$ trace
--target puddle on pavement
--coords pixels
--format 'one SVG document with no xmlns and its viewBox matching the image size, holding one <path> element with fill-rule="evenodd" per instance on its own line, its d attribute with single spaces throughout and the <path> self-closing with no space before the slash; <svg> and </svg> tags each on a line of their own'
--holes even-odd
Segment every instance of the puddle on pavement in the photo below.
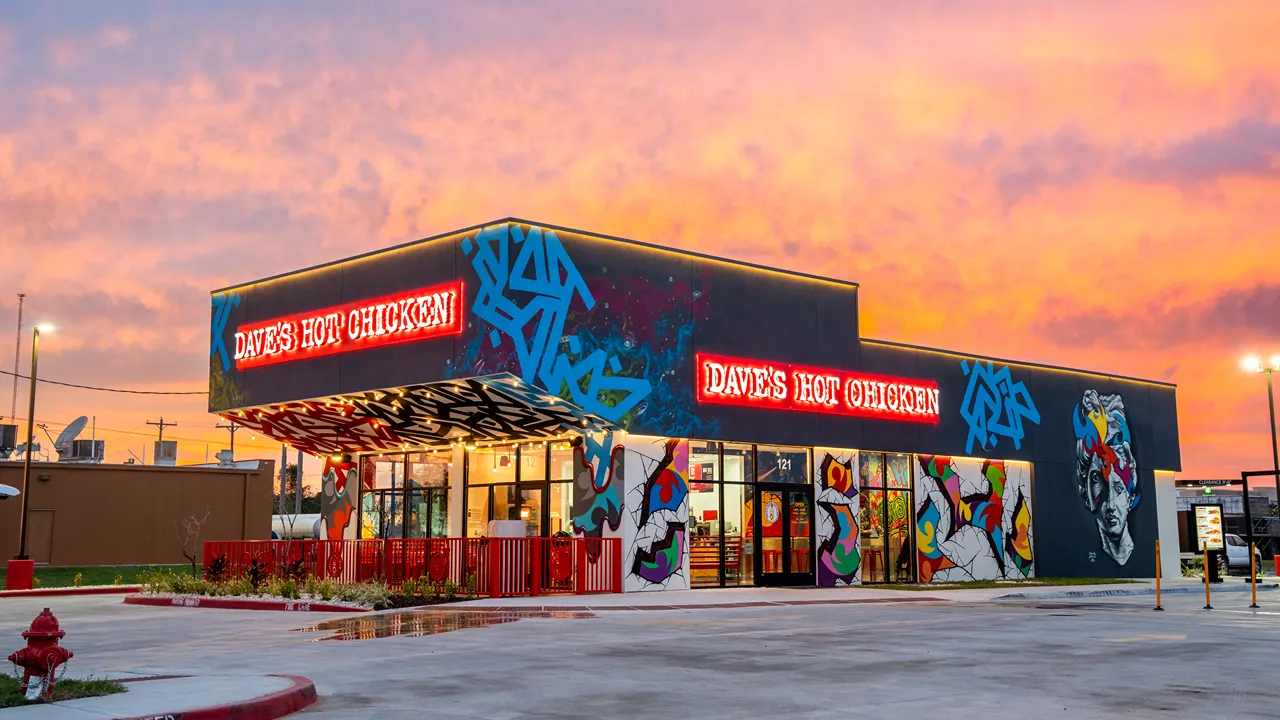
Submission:
<svg viewBox="0 0 1280 720">
<path fill-rule="evenodd" d="M 485 627 L 530 618 L 562 618 L 579 619 L 595 617 L 594 613 L 570 611 L 538 611 L 530 610 L 489 612 L 463 611 L 435 611 L 421 612 L 407 611 L 358 617 L 350 617 L 324 621 L 312 626 L 301 628 L 299 632 L 325 632 L 330 634 L 312 640 L 359 640 L 401 636 L 412 637 L 438 634 L 464 629 Z"/>
</svg>

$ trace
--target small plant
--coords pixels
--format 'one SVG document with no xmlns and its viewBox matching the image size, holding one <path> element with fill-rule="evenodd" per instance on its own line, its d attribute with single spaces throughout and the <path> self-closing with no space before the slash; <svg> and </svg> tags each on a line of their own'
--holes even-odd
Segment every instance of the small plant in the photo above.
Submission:
<svg viewBox="0 0 1280 720">
<path fill-rule="evenodd" d="M 406 578 L 401 585 L 401 594 L 406 600 L 411 601 L 415 598 L 418 592 L 418 588 L 417 583 L 414 578 Z"/>
<path fill-rule="evenodd" d="M 118 574 L 113 581 L 113 585 L 119 586 L 123 584 L 123 576 Z"/>
<path fill-rule="evenodd" d="M 73 587 L 81 587 L 83 584 L 83 573 L 76 573 L 73 579 Z"/>
<path fill-rule="evenodd" d="M 37 577 L 33 577 L 33 588 L 37 588 L 41 587 L 41 582 L 39 578 Z"/>
<path fill-rule="evenodd" d="M 255 592 L 260 588 L 270 575 L 270 570 L 267 564 L 262 560 L 260 555 L 254 555 L 246 571 L 246 575 L 252 588 Z"/>
<path fill-rule="evenodd" d="M 204 578 L 212 582 L 219 583 L 227 579 L 228 571 L 228 559 L 225 553 L 221 553 L 214 556 L 209 563 L 204 569 Z"/>
<path fill-rule="evenodd" d="M 287 562 L 283 570 L 283 576 L 300 584 L 305 581 L 308 575 L 308 570 L 306 562 L 303 557 L 299 556 L 293 558 Z"/>
<path fill-rule="evenodd" d="M 459 586 L 450 579 L 449 579 L 444 582 L 444 596 L 447 601 L 453 601 L 456 597 Z"/>
<path fill-rule="evenodd" d="M 466 574 L 465 583 L 468 597 L 474 597 L 476 593 L 478 582 L 478 576 L 475 572 Z"/>
</svg>

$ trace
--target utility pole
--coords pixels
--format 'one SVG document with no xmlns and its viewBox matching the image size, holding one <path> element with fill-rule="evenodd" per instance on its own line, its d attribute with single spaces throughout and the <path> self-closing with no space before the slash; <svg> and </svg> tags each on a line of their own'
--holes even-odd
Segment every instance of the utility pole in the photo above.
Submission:
<svg viewBox="0 0 1280 720">
<path fill-rule="evenodd" d="M 22 319 L 25 293 L 17 293 L 19 303 L 18 308 L 18 313 L 16 347 L 14 358 L 14 369 L 11 408 L 10 416 L 16 423 L 16 401 L 18 389 L 19 358 L 21 353 Z"/>
<path fill-rule="evenodd" d="M 159 429 L 159 434 L 158 441 L 163 443 L 163 432 L 166 427 L 173 427 L 177 426 L 177 423 L 166 423 L 161 415 L 159 422 L 146 421 L 148 425 L 157 426 Z"/>
<path fill-rule="evenodd" d="M 230 433 L 230 449 L 233 461 L 234 461 L 234 449 L 235 445 L 234 443 L 235 433 L 242 427 L 237 425 L 234 421 L 231 421 L 227 424 L 219 424 L 215 426 L 218 429 L 227 429 Z"/>
</svg>

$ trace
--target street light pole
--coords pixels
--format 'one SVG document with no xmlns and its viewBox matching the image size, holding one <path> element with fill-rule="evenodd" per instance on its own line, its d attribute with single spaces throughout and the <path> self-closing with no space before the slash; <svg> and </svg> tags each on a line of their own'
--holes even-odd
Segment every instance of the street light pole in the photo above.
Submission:
<svg viewBox="0 0 1280 720">
<path fill-rule="evenodd" d="M 1272 374 L 1278 368 L 1272 367 L 1267 370 L 1267 383 L 1271 430 L 1271 437 L 1273 453 L 1273 469 L 1276 473 L 1274 478 L 1277 492 L 1277 500 L 1278 508 L 1280 508 L 1280 452 L 1277 448 L 1277 433 L 1274 396 Z"/>
<path fill-rule="evenodd" d="M 22 507 L 19 522 L 20 541 L 19 552 L 16 559 L 27 560 L 26 548 L 27 534 L 27 522 L 30 494 L 30 471 L 33 448 L 38 365 L 39 343 L 41 327 L 37 326 L 33 332 L 33 341 L 30 377 L 27 442 L 24 462 L 22 496 Z"/>
</svg>

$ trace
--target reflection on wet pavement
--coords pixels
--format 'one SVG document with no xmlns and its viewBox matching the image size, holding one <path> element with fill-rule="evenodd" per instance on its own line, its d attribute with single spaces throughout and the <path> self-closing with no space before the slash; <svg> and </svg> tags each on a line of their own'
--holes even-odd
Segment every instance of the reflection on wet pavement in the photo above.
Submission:
<svg viewBox="0 0 1280 720">
<path fill-rule="evenodd" d="M 486 627 L 491 625 L 512 622 L 526 618 L 591 618 L 596 616 L 590 612 L 548 611 L 534 610 L 527 611 L 512 610 L 497 612 L 457 611 L 408 611 L 374 615 L 343 618 L 321 622 L 313 626 L 302 628 L 298 632 L 333 632 L 313 640 L 355 640 L 381 638 L 396 636 L 420 636 L 438 634 L 462 629 Z"/>
</svg>

